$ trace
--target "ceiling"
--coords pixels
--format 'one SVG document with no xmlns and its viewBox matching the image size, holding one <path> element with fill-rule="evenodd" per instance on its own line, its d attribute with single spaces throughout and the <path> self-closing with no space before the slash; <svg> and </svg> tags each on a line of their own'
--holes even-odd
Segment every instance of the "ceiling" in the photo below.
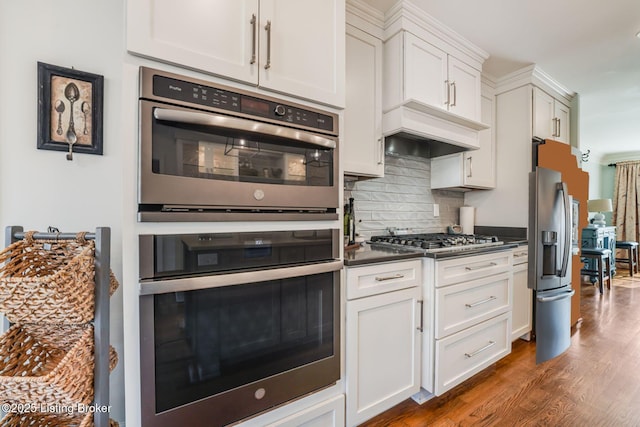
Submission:
<svg viewBox="0 0 640 427">
<path fill-rule="evenodd" d="M 411 0 L 430 15 L 491 55 L 484 65 L 483 70 L 494 77 L 500 77 L 530 64 L 535 64 L 566 88 L 580 95 L 580 147 L 583 152 L 589 150 L 597 157 L 606 154 L 640 152 L 640 39 L 635 36 L 640 30 L 640 0 L 538 0 L 534 1 L 516 0 Z M 364 0 L 369 4 L 385 13 L 397 0 Z"/>
</svg>

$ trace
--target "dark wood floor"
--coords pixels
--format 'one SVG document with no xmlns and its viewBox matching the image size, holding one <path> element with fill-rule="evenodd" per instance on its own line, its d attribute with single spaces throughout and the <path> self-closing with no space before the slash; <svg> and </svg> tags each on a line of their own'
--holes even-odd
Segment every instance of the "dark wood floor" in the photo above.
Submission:
<svg viewBox="0 0 640 427">
<path fill-rule="evenodd" d="M 368 427 L 471 426 L 640 426 L 640 277 L 636 274 L 632 280 L 626 270 L 618 270 L 613 286 L 601 296 L 595 287 L 587 283 L 582 286 L 581 316 L 583 320 L 573 329 L 570 349 L 561 356 L 537 366 L 535 362 L 535 343 L 519 340 L 513 343 L 511 354 L 454 389 L 421 405 L 409 399 L 362 425 Z M 616 286 L 617 283 L 638 288 Z"/>
</svg>

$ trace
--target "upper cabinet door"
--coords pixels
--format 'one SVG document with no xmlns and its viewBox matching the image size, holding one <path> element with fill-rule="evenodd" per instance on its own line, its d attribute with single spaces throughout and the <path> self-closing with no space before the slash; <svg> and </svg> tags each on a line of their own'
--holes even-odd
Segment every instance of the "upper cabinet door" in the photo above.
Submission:
<svg viewBox="0 0 640 427">
<path fill-rule="evenodd" d="M 447 68 L 447 53 L 420 39 L 408 32 L 404 32 L 405 39 L 404 44 L 405 49 L 404 58 L 405 87 L 404 100 L 415 100 L 431 106 L 447 110 L 447 93 L 448 89 Z"/>
<path fill-rule="evenodd" d="M 556 100 L 554 106 L 554 117 L 556 121 L 555 124 L 556 135 L 555 140 L 569 144 L 570 144 L 570 108 Z"/>
<path fill-rule="evenodd" d="M 449 111 L 463 117 L 477 121 L 481 121 L 481 73 L 477 70 L 452 56 L 448 56 L 448 63 L 449 104 Z"/>
<path fill-rule="evenodd" d="M 345 63 L 345 0 L 185 0 L 180 2 L 169 0 L 127 0 L 127 48 L 129 52 L 273 90 L 282 93 L 338 107 L 344 107 Z"/>
<path fill-rule="evenodd" d="M 533 136 L 545 139 L 554 139 L 554 99 L 549 95 L 538 88 L 534 86 L 533 91 Z"/>
<path fill-rule="evenodd" d="M 476 150 L 472 150 L 464 152 L 464 184 L 471 187 L 478 188 L 495 188 L 496 184 L 496 151 L 494 137 L 494 100 L 493 96 L 481 96 L 481 103 L 482 109 L 481 114 L 482 122 L 492 127 L 479 132 L 480 143 L 480 149 Z"/>
<path fill-rule="evenodd" d="M 545 139 L 551 139 L 569 144 L 570 142 L 570 108 L 565 105 L 540 89 L 534 86 L 533 91 L 533 135 Z"/>
<path fill-rule="evenodd" d="M 346 54 L 346 107 L 344 111 L 344 126 L 342 154 L 344 173 L 353 175 L 378 177 L 384 175 L 384 142 L 382 138 L 382 47 L 381 40 L 351 25 L 347 25 Z"/>
<path fill-rule="evenodd" d="M 213 74 L 252 84 L 258 84 L 258 58 L 252 63 L 253 53 L 257 51 L 258 0 L 183 0 L 179 2 L 171 0 L 127 0 L 127 49 L 132 53 L 150 57 Z M 254 16 L 256 28 L 256 38 L 254 34 Z"/>
<path fill-rule="evenodd" d="M 345 100 L 345 0 L 261 0 L 260 5 L 260 86 L 274 91 L 291 94 L 338 107 L 344 107 Z"/>
</svg>

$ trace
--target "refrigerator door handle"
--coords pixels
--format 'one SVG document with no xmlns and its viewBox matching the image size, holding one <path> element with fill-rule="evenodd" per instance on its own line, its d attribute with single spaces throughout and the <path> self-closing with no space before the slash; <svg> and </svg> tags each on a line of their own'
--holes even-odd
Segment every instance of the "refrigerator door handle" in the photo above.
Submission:
<svg viewBox="0 0 640 427">
<path fill-rule="evenodd" d="M 564 225 L 564 241 L 562 265 L 559 274 L 560 277 L 566 277 L 567 274 L 568 264 L 571 255 L 571 234 L 570 232 L 571 228 L 570 203 L 566 182 L 558 183 L 558 190 L 562 192 L 563 197 L 564 213 L 565 224 Z"/>
<path fill-rule="evenodd" d="M 559 295 L 556 295 L 552 297 L 537 297 L 537 301 L 544 303 L 549 302 L 551 302 L 571 297 L 575 294 L 575 290 L 571 290 Z"/>
</svg>

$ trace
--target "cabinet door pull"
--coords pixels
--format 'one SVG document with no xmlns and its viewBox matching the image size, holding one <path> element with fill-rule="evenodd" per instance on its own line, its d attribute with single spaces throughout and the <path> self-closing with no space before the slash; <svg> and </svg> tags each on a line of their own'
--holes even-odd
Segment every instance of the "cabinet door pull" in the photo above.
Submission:
<svg viewBox="0 0 640 427">
<path fill-rule="evenodd" d="M 256 44 L 257 46 L 256 40 L 257 22 L 256 15 L 252 13 L 252 17 L 250 22 L 252 26 L 252 53 L 251 57 L 250 64 L 254 64 L 256 61 Z"/>
<path fill-rule="evenodd" d="M 451 107 L 455 107 L 456 105 L 457 95 L 456 84 L 454 80 L 451 84 L 451 85 L 453 89 L 453 101 L 450 105 Z"/>
<path fill-rule="evenodd" d="M 424 317 L 423 313 L 424 303 L 423 299 L 418 301 L 420 313 L 420 321 L 419 325 L 417 329 L 419 332 L 423 332 L 423 323 Z"/>
<path fill-rule="evenodd" d="M 499 265 L 498 264 L 494 262 L 491 262 L 491 263 L 479 266 L 471 267 L 468 266 L 464 268 L 468 271 L 472 271 L 481 269 L 485 268 L 489 268 L 495 266 Z"/>
<path fill-rule="evenodd" d="M 494 341 L 489 341 L 489 343 L 481 348 L 471 353 L 465 353 L 465 357 L 467 358 L 471 358 L 495 345 L 497 343 Z"/>
<path fill-rule="evenodd" d="M 379 165 L 383 164 L 384 156 L 384 140 L 383 138 L 379 138 L 378 140 L 379 146 L 379 156 L 378 163 Z"/>
<path fill-rule="evenodd" d="M 392 276 L 379 277 L 375 277 L 375 281 L 379 281 L 378 282 L 396 279 L 400 279 L 406 277 L 402 274 L 396 273 L 398 274 L 396 274 Z"/>
<path fill-rule="evenodd" d="M 497 297 L 493 296 L 491 296 L 487 298 L 483 300 L 482 300 L 472 303 L 468 303 L 464 305 L 468 308 L 471 308 L 490 302 L 497 299 Z"/>
<path fill-rule="evenodd" d="M 561 136 L 561 119 L 559 118 L 557 118 L 557 135 L 556 135 L 559 139 Z"/>
<path fill-rule="evenodd" d="M 468 171 L 467 178 L 471 178 L 473 174 L 472 163 L 472 156 L 470 156 L 468 157 L 469 163 L 469 167 Z"/>
<path fill-rule="evenodd" d="M 267 58 L 266 63 L 264 67 L 265 69 L 269 69 L 271 66 L 271 21 L 267 19 L 267 25 L 266 23 L 265 29 L 267 33 Z"/>
<path fill-rule="evenodd" d="M 450 89 L 449 80 L 445 80 L 445 82 L 446 98 L 445 105 L 447 105 L 447 107 L 450 103 Z"/>
</svg>

